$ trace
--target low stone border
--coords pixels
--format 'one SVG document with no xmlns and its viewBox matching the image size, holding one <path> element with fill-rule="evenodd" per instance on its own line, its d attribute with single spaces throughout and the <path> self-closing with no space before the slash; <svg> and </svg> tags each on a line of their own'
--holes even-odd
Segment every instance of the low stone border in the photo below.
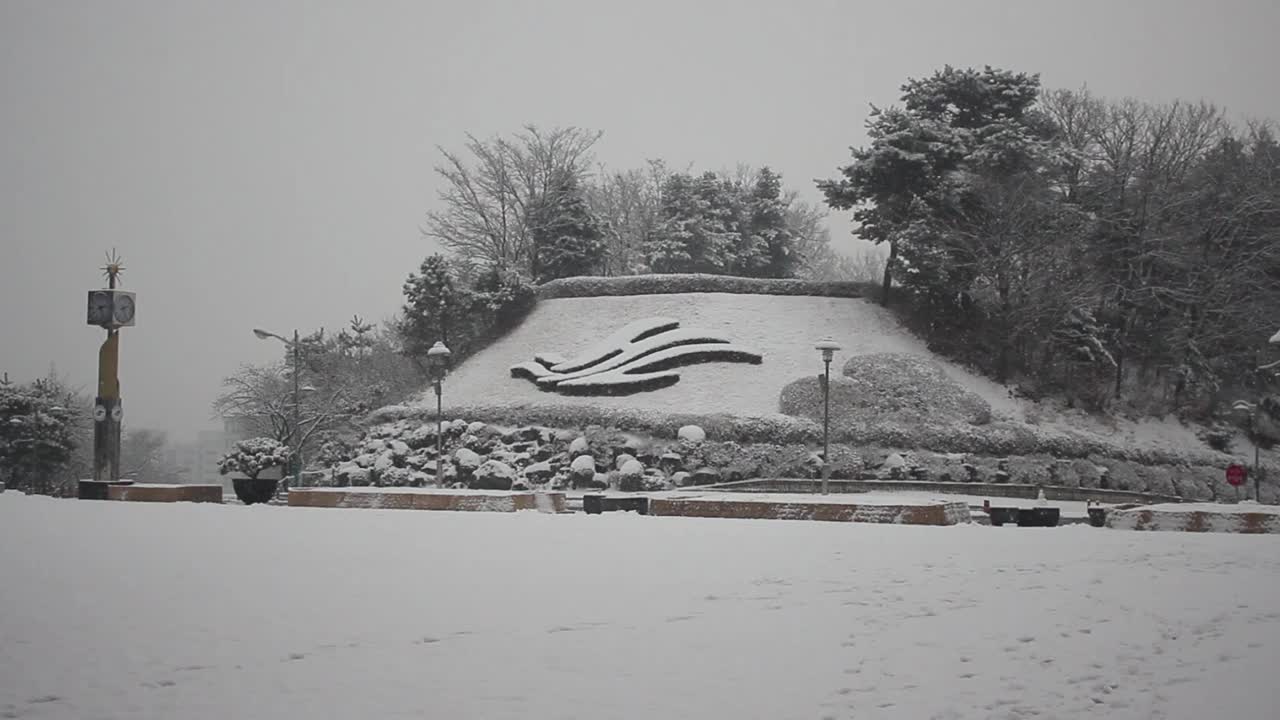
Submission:
<svg viewBox="0 0 1280 720">
<path fill-rule="evenodd" d="M 107 499 L 114 501 L 153 502 L 180 502 L 223 503 L 223 487 L 219 485 L 172 485 L 122 484 L 107 486 Z"/>
<path fill-rule="evenodd" d="M 1044 490 L 1047 499 L 1051 501 L 1084 501 L 1092 500 L 1109 504 L 1138 503 L 1146 504 L 1163 503 L 1181 503 L 1182 497 L 1132 491 L 1028 484 L 981 483 L 903 480 L 828 480 L 830 492 L 847 493 L 893 491 L 919 491 L 946 494 L 959 494 L 1022 499 L 1036 499 L 1040 490 Z M 817 493 L 821 487 L 821 480 L 780 478 L 776 479 L 752 479 L 705 486 L 706 490 L 761 493 Z"/>
<path fill-rule="evenodd" d="M 522 510 L 537 510 L 556 514 L 565 511 L 565 494 L 560 492 L 519 492 L 384 488 L 369 489 L 349 488 L 310 488 L 289 490 L 288 505 L 294 507 L 435 510 L 458 511 L 511 512 Z"/>
<path fill-rule="evenodd" d="M 1107 511 L 1105 526 L 1114 529 L 1164 531 L 1237 533 L 1242 534 L 1280 534 L 1280 514 L 1269 512 L 1230 511 L 1159 509 L 1147 507 Z"/>
<path fill-rule="evenodd" d="M 828 502 L 765 501 L 737 501 L 724 499 L 692 498 L 660 498 L 650 497 L 648 512 L 650 516 L 703 517 L 745 519 L 775 519 L 878 523 L 945 526 L 968 522 L 971 518 L 969 506 L 961 502 L 945 502 L 923 505 L 887 505 Z"/>
</svg>

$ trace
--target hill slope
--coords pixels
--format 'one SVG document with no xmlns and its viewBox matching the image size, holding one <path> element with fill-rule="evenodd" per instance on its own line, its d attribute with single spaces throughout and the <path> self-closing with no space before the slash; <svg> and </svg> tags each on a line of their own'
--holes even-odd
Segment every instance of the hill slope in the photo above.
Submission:
<svg viewBox="0 0 1280 720">
<path fill-rule="evenodd" d="M 919 356 L 937 364 L 952 381 L 990 403 L 994 421 L 1034 425 L 1037 432 L 1084 434 L 1118 444 L 1176 452 L 1203 448 L 1191 430 L 1173 422 L 1103 421 L 1086 415 L 1057 413 L 1029 401 L 1011 398 L 1004 387 L 931 353 L 920 340 L 906 331 L 890 313 L 867 299 L 739 294 L 709 292 L 697 293 L 559 298 L 542 300 L 520 326 L 460 366 L 446 383 L 445 404 L 452 408 L 507 408 L 527 418 L 529 410 L 544 407 L 606 407 L 618 410 L 687 415 L 725 414 L 740 417 L 777 417 L 782 388 L 793 381 L 821 373 L 822 364 L 813 342 L 828 334 L 843 346 L 831 366 L 835 377 L 851 356 L 891 353 Z M 625 324 L 651 317 L 678 318 L 682 328 L 702 330 L 761 353 L 761 364 L 718 362 L 679 368 L 680 380 L 670 387 L 618 397 L 586 397 L 566 395 L 541 389 L 528 379 L 512 377 L 510 368 L 546 352 L 568 357 L 585 350 Z M 417 402 L 434 407 L 434 398 L 425 395 Z"/>
</svg>

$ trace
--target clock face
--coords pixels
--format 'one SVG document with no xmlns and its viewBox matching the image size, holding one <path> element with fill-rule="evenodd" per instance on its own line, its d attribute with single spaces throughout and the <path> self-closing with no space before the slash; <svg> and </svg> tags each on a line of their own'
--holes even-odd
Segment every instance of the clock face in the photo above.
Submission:
<svg viewBox="0 0 1280 720">
<path fill-rule="evenodd" d="M 115 323 L 126 324 L 132 322 L 135 312 L 135 302 L 133 297 L 128 295 L 120 295 L 115 298 L 114 317 Z"/>
<path fill-rule="evenodd" d="M 89 323 L 101 325 L 110 322 L 112 317 L 112 297 L 110 293 L 106 292 L 91 292 L 89 296 L 88 317 Z"/>
</svg>

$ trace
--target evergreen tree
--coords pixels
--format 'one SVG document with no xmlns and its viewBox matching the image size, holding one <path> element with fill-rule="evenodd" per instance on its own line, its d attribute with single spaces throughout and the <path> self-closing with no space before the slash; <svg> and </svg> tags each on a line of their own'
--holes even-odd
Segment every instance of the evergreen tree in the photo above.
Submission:
<svg viewBox="0 0 1280 720">
<path fill-rule="evenodd" d="M 540 283 L 560 278 L 595 274 L 602 270 L 606 247 L 603 232 L 599 222 L 590 209 L 575 177 L 567 176 L 552 191 L 537 198 L 528 211 L 533 248 L 532 267 L 535 280 Z"/>
</svg>

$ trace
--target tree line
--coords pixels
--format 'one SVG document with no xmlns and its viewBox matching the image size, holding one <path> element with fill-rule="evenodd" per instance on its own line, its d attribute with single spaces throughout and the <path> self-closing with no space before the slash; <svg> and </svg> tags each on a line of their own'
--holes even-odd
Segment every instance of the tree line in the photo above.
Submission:
<svg viewBox="0 0 1280 720">
<path fill-rule="evenodd" d="M 858 236 L 889 247 L 881 298 L 888 304 L 899 287 L 898 305 L 938 351 L 969 361 L 1001 381 L 1018 381 L 1033 392 L 1063 393 L 1094 410 L 1122 401 L 1146 411 L 1187 411 L 1204 416 L 1259 382 L 1259 357 L 1280 306 L 1280 148 L 1268 123 L 1233 125 L 1222 108 L 1206 102 L 1155 103 L 1100 98 L 1085 90 L 1044 90 L 1037 75 L 987 67 L 981 70 L 948 68 L 902 85 L 901 105 L 872 109 L 866 128 L 871 142 L 856 149 L 835 178 L 818 182 L 831 208 L 853 211 Z"/>
</svg>

